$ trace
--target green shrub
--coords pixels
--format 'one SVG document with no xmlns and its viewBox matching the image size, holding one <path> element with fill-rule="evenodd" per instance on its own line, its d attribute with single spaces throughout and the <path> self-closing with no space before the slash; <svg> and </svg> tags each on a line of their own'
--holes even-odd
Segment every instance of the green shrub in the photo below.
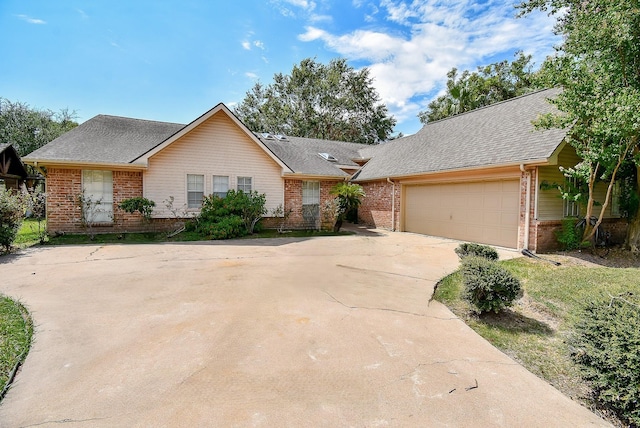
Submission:
<svg viewBox="0 0 640 428">
<path fill-rule="evenodd" d="M 126 199 L 119 204 L 119 206 L 122 210 L 129 213 L 139 212 L 143 217 L 146 221 L 150 221 L 153 210 L 155 206 L 155 202 L 146 198 L 142 197 L 136 197 L 132 198 Z"/>
<path fill-rule="evenodd" d="M 254 232 L 257 223 L 266 212 L 266 195 L 255 192 L 245 193 L 241 191 L 230 190 L 224 198 L 213 195 L 204 196 L 201 211 L 195 222 L 195 231 L 204 236 L 214 239 L 226 239 L 243 236 Z"/>
<path fill-rule="evenodd" d="M 499 257 L 497 251 L 492 247 L 485 245 L 478 244 L 474 243 L 462 243 L 454 250 L 461 260 L 467 257 L 472 256 L 482 257 L 486 259 L 496 261 Z"/>
<path fill-rule="evenodd" d="M 227 239 L 244 236 L 248 233 L 247 232 L 242 218 L 232 214 L 224 217 L 221 217 L 219 221 L 203 223 L 199 225 L 198 231 L 201 235 L 209 237 L 211 239 Z"/>
<path fill-rule="evenodd" d="M 567 217 L 562 220 L 562 226 L 560 230 L 555 232 L 556 239 L 563 250 L 569 251 L 577 249 L 581 246 L 582 231 L 578 228 L 576 226 L 578 219 L 574 217 Z"/>
<path fill-rule="evenodd" d="M 511 273 L 494 261 L 478 256 L 467 256 L 462 261 L 462 271 L 464 286 L 463 298 L 468 301 L 473 305 L 476 312 L 481 313 L 493 311 L 498 312 L 506 307 L 511 306 L 514 300 L 520 295 L 521 289 L 521 285 L 518 279 L 514 277 Z"/>
<path fill-rule="evenodd" d="M 23 220 L 25 212 L 25 203 L 23 197 L 19 194 L 0 186 L 0 245 L 6 252 L 10 251 L 12 245 L 17 235 Z"/>
<path fill-rule="evenodd" d="M 574 358 L 581 368 L 583 376 L 592 386 L 597 400 L 617 413 L 619 417 L 629 422 L 631 426 L 640 426 L 640 298 L 627 295 L 608 300 L 592 301 L 585 305 L 575 329 L 575 334 L 570 341 L 575 350 Z"/>
</svg>

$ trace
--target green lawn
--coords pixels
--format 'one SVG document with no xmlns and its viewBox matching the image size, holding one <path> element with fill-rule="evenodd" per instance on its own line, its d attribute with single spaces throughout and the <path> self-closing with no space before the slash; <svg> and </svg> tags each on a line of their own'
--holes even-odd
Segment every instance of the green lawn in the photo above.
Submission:
<svg viewBox="0 0 640 428">
<path fill-rule="evenodd" d="M 591 299 L 628 292 L 640 295 L 640 273 L 637 268 L 626 268 L 588 267 L 573 265 L 554 266 L 549 263 L 521 258 L 500 263 L 522 281 L 524 296 L 510 309 L 500 314 L 473 315 L 468 303 L 459 298 L 463 286 L 461 273 L 457 272 L 443 279 L 438 287 L 435 298 L 445 304 L 471 327 L 495 346 L 521 363 L 529 370 L 550 383 L 568 396 L 581 401 L 593 410 L 596 406 L 589 398 L 590 389 L 580 378 L 578 369 L 570 357 L 571 350 L 565 339 L 571 335 L 579 309 Z"/>
<path fill-rule="evenodd" d="M 34 219 L 25 219 L 23 222 L 14 242 L 14 245 L 21 248 L 28 247 L 40 243 L 41 239 L 46 240 L 46 221 L 44 220 L 40 222 Z"/>
<path fill-rule="evenodd" d="M 7 297 L 0 295 L 0 400 L 2 400 L 10 382 L 18 367 L 25 359 L 30 346 L 33 332 L 33 325 L 32 320 L 28 312 L 23 305 Z"/>
</svg>

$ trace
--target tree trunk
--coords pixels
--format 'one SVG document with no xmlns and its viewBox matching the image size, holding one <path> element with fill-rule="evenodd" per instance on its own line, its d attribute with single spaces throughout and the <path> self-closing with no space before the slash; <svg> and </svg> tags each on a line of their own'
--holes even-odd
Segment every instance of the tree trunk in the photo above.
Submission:
<svg viewBox="0 0 640 428">
<path fill-rule="evenodd" d="M 625 248 L 636 254 L 640 253 L 640 209 L 635 214 L 634 218 L 630 222 L 628 226 L 626 239 L 625 242 Z M 636 192 L 640 192 L 640 166 L 636 166 Z"/>
</svg>

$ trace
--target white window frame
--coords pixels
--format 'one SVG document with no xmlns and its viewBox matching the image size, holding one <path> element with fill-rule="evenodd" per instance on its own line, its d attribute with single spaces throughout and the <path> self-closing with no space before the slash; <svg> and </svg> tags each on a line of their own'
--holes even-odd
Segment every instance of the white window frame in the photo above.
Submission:
<svg viewBox="0 0 640 428">
<path fill-rule="evenodd" d="M 113 223 L 113 172 L 106 170 L 82 170 L 82 184 L 84 203 L 82 208 L 84 221 L 93 224 L 109 224 Z"/>
<path fill-rule="evenodd" d="M 227 194 L 229 190 L 229 176 L 214 175 L 212 178 L 212 194 L 221 198 L 224 198 Z"/>
<path fill-rule="evenodd" d="M 197 209 L 201 208 L 205 192 L 205 182 L 203 174 L 186 174 L 186 185 L 187 207 L 189 209 Z"/>
<path fill-rule="evenodd" d="M 242 191 L 245 193 L 251 193 L 253 189 L 253 182 L 252 177 L 244 176 L 238 176 L 236 179 L 236 187 L 237 191 Z M 248 179 L 248 183 L 247 185 L 247 181 Z"/>
<path fill-rule="evenodd" d="M 302 181 L 302 205 L 320 205 L 320 181 Z"/>
</svg>

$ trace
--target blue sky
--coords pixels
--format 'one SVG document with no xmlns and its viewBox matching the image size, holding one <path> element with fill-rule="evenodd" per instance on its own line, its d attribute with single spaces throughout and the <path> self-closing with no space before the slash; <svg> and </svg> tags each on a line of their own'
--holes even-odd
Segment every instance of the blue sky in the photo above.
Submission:
<svg viewBox="0 0 640 428">
<path fill-rule="evenodd" d="M 131 1 L 111 0 L 0 0 L 0 97 L 28 103 L 32 107 L 57 111 L 63 108 L 77 111 L 77 121 L 82 122 L 98 114 L 107 114 L 180 123 L 188 123 L 221 101 L 232 108 L 257 81 L 268 84 L 276 72 L 289 73 L 293 66 L 308 56 L 325 63 L 334 58 L 345 57 L 354 68 L 369 67 L 375 86 L 383 101 L 398 121 L 395 131 L 411 135 L 421 127 L 415 115 L 442 91 L 449 68 L 470 69 L 505 59 L 512 60 L 517 49 L 532 54 L 538 66 L 560 40 L 552 34 L 554 19 L 539 12 L 516 20 L 512 0 L 434 0 L 412 1 L 386 0 L 140 0 Z"/>
</svg>

